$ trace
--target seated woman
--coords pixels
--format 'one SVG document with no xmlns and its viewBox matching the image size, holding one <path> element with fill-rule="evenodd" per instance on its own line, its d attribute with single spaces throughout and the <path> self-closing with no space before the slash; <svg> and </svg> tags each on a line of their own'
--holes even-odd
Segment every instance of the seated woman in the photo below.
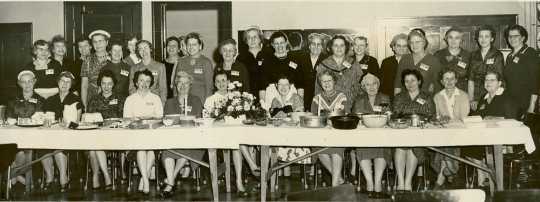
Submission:
<svg viewBox="0 0 540 202">
<path fill-rule="evenodd" d="M 330 70 L 324 70 L 318 73 L 318 84 L 322 90 L 322 92 L 316 95 L 313 99 L 311 107 L 311 112 L 315 114 L 325 115 L 342 114 L 348 113 L 350 108 L 347 104 L 347 98 L 345 94 L 336 90 L 335 87 L 337 79 L 337 75 Z M 325 151 L 320 153 L 318 156 L 324 166 L 332 175 L 332 186 L 337 186 L 345 182 L 341 176 L 344 148 L 330 148 Z"/>
<path fill-rule="evenodd" d="M 36 112 L 43 112 L 43 105 L 45 100 L 40 96 L 34 92 L 34 86 L 36 82 L 35 74 L 31 71 L 26 70 L 20 72 L 17 77 L 17 83 L 21 90 L 17 96 L 14 100 L 10 100 L 7 105 L 6 114 L 7 119 L 15 119 L 12 121 L 7 122 L 15 122 L 20 118 L 32 118 Z M 32 161 L 32 150 L 21 150 L 17 152 L 15 159 L 13 163 L 13 167 L 21 166 Z M 25 185 L 25 179 L 22 174 L 26 171 L 18 171 L 18 173 L 12 181 L 12 183 L 20 182 L 21 184 Z"/>
<path fill-rule="evenodd" d="M 487 92 L 478 102 L 478 115 L 482 116 L 483 119 L 517 119 L 517 110 L 513 105 L 512 97 L 505 93 L 505 89 L 502 87 L 503 81 L 502 75 L 500 73 L 493 71 L 488 71 L 485 76 L 484 82 L 484 87 Z M 466 147 L 462 149 L 462 156 L 464 156 L 477 164 L 485 166 L 485 147 L 481 146 L 476 146 L 474 147 Z M 488 179 L 489 174 L 477 168 L 478 180 L 477 182 L 479 187 L 488 188 L 490 182 Z"/>
<path fill-rule="evenodd" d="M 136 89 L 136 92 L 127 97 L 123 109 L 123 117 L 128 118 L 161 118 L 163 115 L 163 108 L 161 98 L 157 95 L 151 92 L 150 93 L 150 88 L 154 83 L 154 77 L 151 71 L 147 69 L 135 72 L 133 79 L 133 83 Z M 154 151 L 150 150 L 145 151 L 137 151 L 137 162 L 141 176 L 141 179 L 139 183 L 138 190 L 143 192 L 145 194 L 149 194 L 149 175 L 155 159 Z"/>
<path fill-rule="evenodd" d="M 301 97 L 296 93 L 291 90 L 291 84 L 287 76 L 284 75 L 279 77 L 277 84 L 277 88 L 279 95 L 274 97 L 271 103 L 270 109 L 270 113 L 272 117 L 280 118 L 284 118 L 288 116 L 293 112 L 300 112 L 304 111 L 303 101 Z"/>
<path fill-rule="evenodd" d="M 205 100 L 204 106 L 204 110 L 209 113 L 214 112 L 214 109 L 220 105 L 217 103 L 223 103 L 227 101 L 228 87 L 230 81 L 229 80 L 227 71 L 219 70 L 214 73 L 214 80 L 215 90 L 214 94 L 209 97 Z M 235 171 L 237 193 L 241 196 L 247 195 L 246 189 L 244 188 L 242 178 L 242 166 L 243 162 L 242 155 L 239 150 L 233 150 L 232 152 Z M 246 159 L 249 165 L 255 167 L 251 170 L 258 169 L 256 164 L 254 160 L 248 156 Z M 247 153 L 247 146 L 241 144 L 240 148 L 245 150 Z"/>
<path fill-rule="evenodd" d="M 421 91 L 421 87 L 423 84 L 423 78 L 420 72 L 415 69 L 405 69 L 401 74 L 401 84 L 406 90 L 401 92 L 395 96 L 393 104 L 395 114 L 402 114 L 406 115 L 411 114 L 417 114 L 429 118 L 435 114 L 435 109 L 431 95 L 427 92 Z M 398 181 L 397 190 L 400 191 L 412 191 L 412 179 L 418 164 L 424 160 L 424 148 L 396 148 L 394 158 Z"/>
<path fill-rule="evenodd" d="M 69 121 L 73 121 L 77 122 L 80 118 L 82 111 L 82 103 L 79 96 L 76 95 L 70 90 L 73 84 L 74 79 L 75 79 L 72 73 L 65 71 L 59 74 L 58 83 L 59 93 L 47 99 L 44 106 L 44 111 L 49 112 L 55 112 L 55 119 L 63 119 L 64 124 L 69 124 Z M 60 192 L 67 192 L 67 185 L 69 181 L 67 174 L 67 160 L 66 155 L 62 152 L 54 154 L 54 158 L 58 167 L 60 175 Z M 52 157 L 48 157 L 43 160 L 42 163 L 47 177 L 44 189 L 49 189 L 54 177 Z M 71 113 L 71 116 L 75 115 L 77 117 L 64 117 L 64 113 L 69 115 L 68 108 L 76 108 L 76 115 Z"/>
<path fill-rule="evenodd" d="M 381 182 L 384 171 L 386 167 L 386 162 L 391 160 L 391 148 L 356 148 L 356 157 L 360 163 L 360 167 L 364 175 L 366 182 L 366 190 L 367 188 L 369 198 L 387 198 L 390 197 L 382 192 L 382 186 Z M 366 93 L 361 95 L 357 96 L 353 102 L 352 112 L 357 113 L 384 113 L 390 110 L 389 106 L 390 104 L 390 98 L 386 95 L 379 93 L 380 80 L 375 75 L 368 73 L 363 78 L 361 82 L 361 86 Z M 375 171 L 374 170 L 375 182 L 373 178 L 373 162 Z"/>
<path fill-rule="evenodd" d="M 190 93 L 193 77 L 185 71 L 179 71 L 176 75 L 175 83 L 177 96 L 167 100 L 165 106 L 165 114 L 186 114 L 197 117 L 202 117 L 202 104 L 200 98 Z M 188 159 L 169 151 L 164 151 L 161 158 L 165 168 L 167 178 L 165 182 L 166 186 L 163 190 L 161 194 L 162 197 L 168 197 L 172 196 L 175 183 L 175 179 L 181 168 L 183 168 Z M 205 150 L 201 149 L 184 149 L 180 150 L 174 150 L 174 152 L 188 156 L 196 160 L 202 160 Z"/>
<path fill-rule="evenodd" d="M 112 71 L 108 70 L 103 70 L 98 76 L 98 86 L 101 92 L 98 96 L 92 97 L 90 99 L 87 111 L 89 113 L 94 113 L 98 112 L 102 115 L 103 119 L 116 118 L 121 118 L 123 114 L 123 107 L 125 98 L 114 91 L 117 80 Z M 89 151 L 90 160 L 93 176 L 93 188 L 97 190 L 100 186 L 99 181 L 99 171 L 103 172 L 103 174 L 105 181 L 105 189 L 111 191 L 112 187 L 111 179 L 107 167 L 107 159 L 104 151 Z"/>
<path fill-rule="evenodd" d="M 465 91 L 459 89 L 456 85 L 458 81 L 457 74 L 453 69 L 446 69 L 441 72 L 442 74 L 441 82 L 444 87 L 444 89 L 437 93 L 434 97 L 434 101 L 436 109 L 436 115 L 440 122 L 452 124 L 452 122 L 462 122 L 467 117 L 470 110 L 470 107 L 468 95 Z M 458 161 L 449 158 L 441 154 L 437 153 L 431 162 L 432 166 L 438 173 L 437 180 L 434 189 L 440 189 L 448 178 L 449 182 L 453 181 L 453 177 L 457 172 L 459 168 Z M 439 148 L 448 153 L 459 156 L 460 152 L 459 148 L 453 147 Z"/>
</svg>

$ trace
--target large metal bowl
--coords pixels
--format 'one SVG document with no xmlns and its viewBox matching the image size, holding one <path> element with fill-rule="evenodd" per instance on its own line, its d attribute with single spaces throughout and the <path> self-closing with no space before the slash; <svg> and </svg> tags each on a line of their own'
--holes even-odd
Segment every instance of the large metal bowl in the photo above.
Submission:
<svg viewBox="0 0 540 202">
<path fill-rule="evenodd" d="M 307 116 L 301 116 L 300 119 L 300 125 L 301 127 L 310 128 L 322 128 L 326 127 L 328 118 L 325 116 L 319 116 L 309 115 Z"/>
</svg>

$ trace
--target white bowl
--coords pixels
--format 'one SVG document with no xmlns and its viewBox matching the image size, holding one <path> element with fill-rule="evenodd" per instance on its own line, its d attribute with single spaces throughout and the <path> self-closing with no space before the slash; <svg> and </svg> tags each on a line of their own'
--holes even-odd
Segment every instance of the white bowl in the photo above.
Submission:
<svg viewBox="0 0 540 202">
<path fill-rule="evenodd" d="M 208 127 L 213 125 L 215 119 L 213 118 L 199 118 L 195 119 L 195 122 L 199 124 L 199 125 L 204 127 Z"/>
<path fill-rule="evenodd" d="M 362 115 L 362 121 L 364 125 L 368 128 L 380 128 L 384 127 L 387 123 L 387 115 L 382 115 L 371 114 L 367 115 Z"/>
</svg>

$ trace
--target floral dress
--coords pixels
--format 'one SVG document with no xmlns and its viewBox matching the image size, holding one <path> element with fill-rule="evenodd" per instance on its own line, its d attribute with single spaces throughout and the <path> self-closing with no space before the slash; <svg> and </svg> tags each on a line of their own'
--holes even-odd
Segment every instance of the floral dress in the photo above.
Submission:
<svg viewBox="0 0 540 202">
<path fill-rule="evenodd" d="M 110 57 L 107 55 L 103 57 L 99 57 L 95 54 L 92 54 L 87 57 L 84 61 L 81 68 L 81 77 L 87 77 L 88 79 L 87 96 L 87 100 L 90 100 L 90 98 L 97 96 L 99 88 L 97 82 L 99 74 L 103 67 L 105 67 L 109 62 L 108 58 Z"/>
</svg>

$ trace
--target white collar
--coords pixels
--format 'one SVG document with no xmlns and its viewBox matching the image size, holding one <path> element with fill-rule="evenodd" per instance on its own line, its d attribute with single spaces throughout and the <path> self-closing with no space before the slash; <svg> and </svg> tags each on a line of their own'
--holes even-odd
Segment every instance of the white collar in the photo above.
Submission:
<svg viewBox="0 0 540 202">
<path fill-rule="evenodd" d="M 502 95 L 505 89 L 503 87 L 499 87 L 496 92 L 495 95 L 497 96 Z M 486 93 L 485 97 L 484 95 L 484 99 L 488 99 L 489 95 L 489 93 Z"/>
</svg>

